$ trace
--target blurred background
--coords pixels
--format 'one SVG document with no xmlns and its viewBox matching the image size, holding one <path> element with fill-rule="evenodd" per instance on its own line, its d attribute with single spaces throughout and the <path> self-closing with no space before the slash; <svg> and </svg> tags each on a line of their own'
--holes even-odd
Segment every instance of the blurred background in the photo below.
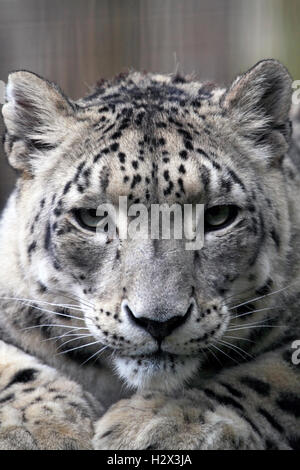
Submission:
<svg viewBox="0 0 300 470">
<path fill-rule="evenodd" d="M 9 72 L 18 69 L 30 70 L 58 83 L 72 99 L 86 94 L 95 81 L 102 77 L 107 78 L 129 68 L 156 72 L 171 73 L 178 69 L 182 73 L 188 74 L 195 73 L 199 79 L 209 79 L 226 85 L 239 73 L 251 66 L 260 59 L 271 57 L 279 59 L 287 66 L 294 79 L 300 79 L 300 0 L 50 0 L 0 0 L 0 80 L 6 81 Z M 2 207 L 13 185 L 14 172 L 7 166 L 1 146 L 0 153 L 0 208 Z M 0 119 L 0 132 L 3 133 L 3 123 Z"/>
</svg>

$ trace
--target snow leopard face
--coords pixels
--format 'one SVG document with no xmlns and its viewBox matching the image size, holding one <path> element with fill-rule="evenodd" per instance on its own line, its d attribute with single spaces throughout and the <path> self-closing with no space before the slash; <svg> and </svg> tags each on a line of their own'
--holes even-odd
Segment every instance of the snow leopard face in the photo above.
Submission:
<svg viewBox="0 0 300 470">
<path fill-rule="evenodd" d="M 283 193 L 282 158 L 288 146 L 289 133 L 288 116 L 290 97 L 290 79 L 285 69 L 274 60 L 261 63 L 234 81 L 228 90 L 178 77 L 132 73 L 109 83 L 101 83 L 92 95 L 76 102 L 67 99 L 56 86 L 29 72 L 12 73 L 7 87 L 7 102 L 3 109 L 6 127 L 5 149 L 10 162 L 20 173 L 15 194 L 12 227 L 17 233 L 20 267 L 26 283 L 26 293 L 39 301 L 62 303 L 71 298 L 61 313 L 59 321 L 49 312 L 42 312 L 49 326 L 40 330 L 50 337 L 58 328 L 56 324 L 69 326 L 83 335 L 76 343 L 69 342 L 66 350 L 80 346 L 96 358 L 105 349 L 104 357 L 128 384 L 142 388 L 174 389 L 193 376 L 205 357 L 225 345 L 229 337 L 248 337 L 252 329 L 242 330 L 250 311 L 257 310 L 255 319 L 264 320 L 266 312 L 251 304 L 241 305 L 244 299 L 261 297 L 280 281 L 276 273 L 288 246 L 288 229 L 285 225 L 286 202 Z M 152 204 L 185 205 L 204 204 L 204 247 L 187 251 L 185 239 L 120 238 L 118 225 L 115 238 L 104 230 L 95 232 L 95 228 L 102 219 L 96 212 L 100 204 L 118 205 L 120 196 L 127 198 L 128 207 L 140 203 L 150 210 Z M 32 310 L 30 320 L 32 325 L 39 324 L 41 313 Z M 230 335 L 233 325 L 240 330 Z"/>
</svg>

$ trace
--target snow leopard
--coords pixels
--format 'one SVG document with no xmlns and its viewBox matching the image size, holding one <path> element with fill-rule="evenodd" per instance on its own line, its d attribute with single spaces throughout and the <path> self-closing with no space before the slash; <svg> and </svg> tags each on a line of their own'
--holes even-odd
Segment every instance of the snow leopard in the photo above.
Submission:
<svg viewBox="0 0 300 470">
<path fill-rule="evenodd" d="M 287 69 L 275 59 L 262 60 L 225 87 L 178 74 L 165 75 L 130 71 L 109 80 L 100 80 L 89 95 L 77 101 L 66 96 L 56 84 L 23 69 L 9 74 L 2 114 L 5 123 L 4 150 L 9 163 L 16 172 L 16 184 L 2 214 L 0 224 L 0 449 L 133 449 L 137 450 L 228 449 L 300 449 L 300 386 L 299 373 L 300 311 L 300 109 L 293 101 L 293 82 Z M 97 209 L 102 203 L 117 207 L 120 197 L 125 197 L 129 205 L 142 204 L 149 209 L 153 204 L 203 205 L 203 247 L 187 251 L 184 238 L 121 237 L 117 225 L 115 238 L 110 236 Z"/>
</svg>

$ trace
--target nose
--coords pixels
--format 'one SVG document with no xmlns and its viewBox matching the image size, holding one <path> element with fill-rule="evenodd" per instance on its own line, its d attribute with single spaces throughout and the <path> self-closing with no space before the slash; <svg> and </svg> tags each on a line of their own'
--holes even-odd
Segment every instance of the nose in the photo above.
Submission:
<svg viewBox="0 0 300 470">
<path fill-rule="evenodd" d="M 161 343 L 165 337 L 169 336 L 174 330 L 185 323 L 189 316 L 191 312 L 193 307 L 193 303 L 191 302 L 184 316 L 175 316 L 165 321 L 159 321 L 151 319 L 147 317 L 139 317 L 135 316 L 133 312 L 130 308 L 128 304 L 124 304 L 124 308 L 131 322 L 147 331 L 154 339 Z"/>
</svg>

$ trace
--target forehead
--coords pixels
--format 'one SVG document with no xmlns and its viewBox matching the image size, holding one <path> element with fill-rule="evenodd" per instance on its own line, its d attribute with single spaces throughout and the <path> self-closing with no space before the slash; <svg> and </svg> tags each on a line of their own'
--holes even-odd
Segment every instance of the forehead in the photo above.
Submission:
<svg viewBox="0 0 300 470">
<path fill-rule="evenodd" d="M 206 202 L 217 195 L 236 196 L 240 198 L 240 192 L 242 186 L 237 177 L 233 182 L 233 170 L 219 150 L 216 152 L 210 144 L 209 137 L 199 135 L 186 141 L 184 137 L 174 129 L 166 128 L 163 132 L 155 133 L 155 131 L 146 134 L 143 130 L 129 127 L 116 139 L 101 142 L 93 154 L 82 160 L 85 164 L 79 173 L 78 182 L 85 181 L 88 174 L 90 186 L 86 188 L 86 192 L 93 197 L 94 192 L 101 194 L 101 199 L 113 202 L 117 204 L 119 196 L 127 196 L 132 202 L 179 203 Z"/>
<path fill-rule="evenodd" d="M 87 123 L 85 138 L 77 152 L 80 171 L 76 174 L 79 181 L 84 175 L 89 177 L 90 184 L 86 186 L 86 192 L 100 190 L 106 199 L 112 200 L 120 195 L 126 195 L 134 201 L 143 202 L 155 198 L 161 201 L 190 201 L 202 194 L 218 179 L 222 179 L 228 191 L 229 185 L 225 180 L 230 178 L 230 171 L 224 160 L 219 139 L 220 123 L 223 119 L 219 102 L 223 90 L 208 88 L 200 84 L 179 84 L 152 82 L 139 88 L 133 84 L 131 89 L 122 86 L 109 90 L 105 90 L 101 96 L 93 96 L 91 101 L 82 102 L 78 112 L 79 122 L 83 117 Z"/>
</svg>

